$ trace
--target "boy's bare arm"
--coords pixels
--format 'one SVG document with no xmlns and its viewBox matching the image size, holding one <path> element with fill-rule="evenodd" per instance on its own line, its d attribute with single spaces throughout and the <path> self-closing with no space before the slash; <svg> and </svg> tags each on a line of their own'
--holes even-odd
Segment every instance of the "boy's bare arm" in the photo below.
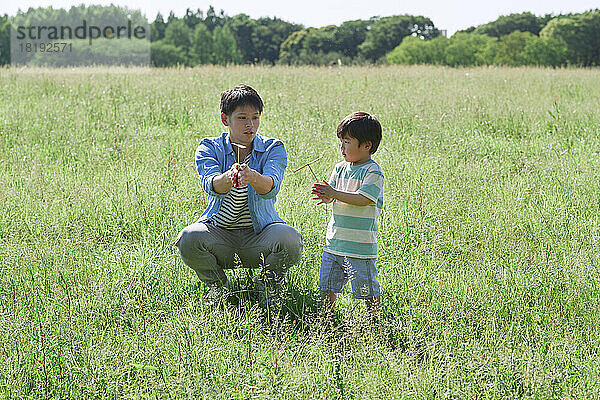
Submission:
<svg viewBox="0 0 600 400">
<path fill-rule="evenodd" d="M 261 194 L 265 194 L 271 191 L 273 187 L 274 183 L 273 178 L 267 175 L 263 175 L 256 171 L 252 169 L 246 164 L 241 164 L 239 172 L 239 182 L 241 186 L 246 184 L 250 184 L 257 193 Z"/>
<path fill-rule="evenodd" d="M 317 183 L 313 184 L 312 190 L 312 194 L 316 194 L 317 198 L 335 199 L 342 202 L 352 205 L 361 206 L 366 206 L 374 203 L 372 200 L 359 193 L 337 190 L 330 186 L 327 182 L 323 181 L 323 183 Z"/>
<path fill-rule="evenodd" d="M 335 195 L 331 197 L 337 200 L 351 205 L 362 206 L 366 206 L 375 203 L 370 199 L 369 199 L 363 195 L 355 192 L 349 192 L 337 190 L 333 189 L 335 190 Z"/>
<path fill-rule="evenodd" d="M 224 194 L 228 192 L 233 185 L 232 178 L 233 173 L 233 169 L 230 169 L 222 174 L 214 177 L 212 182 L 212 186 L 214 191 L 220 194 Z"/>
</svg>

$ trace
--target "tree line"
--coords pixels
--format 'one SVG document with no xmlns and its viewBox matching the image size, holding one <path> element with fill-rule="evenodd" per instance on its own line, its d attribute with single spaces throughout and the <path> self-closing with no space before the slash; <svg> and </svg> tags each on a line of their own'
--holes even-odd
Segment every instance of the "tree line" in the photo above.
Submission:
<svg viewBox="0 0 600 400">
<path fill-rule="evenodd" d="M 513 14 L 501 17 L 492 22 L 455 33 L 451 38 L 437 37 L 429 41 L 413 36 L 405 37 L 398 46 L 386 55 L 387 62 L 391 64 L 433 64 L 455 66 L 496 65 L 519 66 L 526 65 L 549 66 L 555 67 L 567 65 L 584 66 L 600 66 L 600 10 L 596 9 L 584 13 L 552 16 L 537 17 L 530 13 Z"/>
<path fill-rule="evenodd" d="M 592 66 L 600 65 L 600 9 L 577 14 L 535 16 L 532 12 L 503 16 L 492 22 L 457 32 L 450 38 L 445 37 L 430 19 L 422 16 L 400 15 L 357 20 L 316 28 L 291 23 L 275 17 L 254 19 L 244 14 L 229 16 L 210 7 L 207 11 L 187 9 L 185 15 L 177 18 L 172 11 L 166 19 L 160 13 L 149 24 L 139 11 L 117 6 L 80 6 L 69 9 L 31 8 L 12 17 L 0 15 L 0 65 L 10 63 L 10 23 L 18 21 L 20 25 L 59 24 L 84 18 L 108 21 L 117 18 L 127 18 L 148 24 L 150 31 L 151 63 L 159 67 L 178 65 L 190 66 L 206 64 L 250 64 L 325 65 L 333 63 L 352 64 L 382 63 L 397 64 L 434 64 L 456 66 L 491 65 Z"/>
<path fill-rule="evenodd" d="M 425 17 L 404 15 L 343 22 L 340 26 L 331 25 L 321 28 L 306 28 L 301 25 L 287 22 L 278 18 L 265 18 L 253 19 L 243 13 L 230 18 L 222 12 L 218 15 L 211 6 L 205 14 L 200 10 L 193 11 L 188 9 L 183 18 L 177 18 L 172 12 L 166 20 L 159 13 L 152 23 L 152 63 L 157 66 L 166 66 L 176 64 L 190 65 L 207 64 L 311 64 L 322 65 L 340 61 L 346 63 L 360 63 L 375 62 L 383 57 L 397 45 L 405 36 L 416 32 L 423 37 L 432 38 L 440 34 L 431 20 Z"/>
</svg>

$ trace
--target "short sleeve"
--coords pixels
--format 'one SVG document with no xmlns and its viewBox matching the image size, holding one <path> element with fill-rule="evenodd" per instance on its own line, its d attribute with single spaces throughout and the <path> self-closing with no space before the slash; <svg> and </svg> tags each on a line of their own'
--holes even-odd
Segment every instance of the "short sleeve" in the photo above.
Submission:
<svg viewBox="0 0 600 400">
<path fill-rule="evenodd" d="M 373 169 L 368 171 L 364 178 L 361 186 L 357 192 L 362 195 L 366 197 L 372 201 L 377 204 L 378 199 L 381 197 L 383 190 L 384 177 L 382 172 L 378 169 Z"/>
<path fill-rule="evenodd" d="M 329 182 L 328 182 L 331 187 L 336 188 L 337 179 L 336 179 L 338 174 L 337 173 L 337 168 L 338 167 L 334 168 L 329 179 Z"/>
</svg>

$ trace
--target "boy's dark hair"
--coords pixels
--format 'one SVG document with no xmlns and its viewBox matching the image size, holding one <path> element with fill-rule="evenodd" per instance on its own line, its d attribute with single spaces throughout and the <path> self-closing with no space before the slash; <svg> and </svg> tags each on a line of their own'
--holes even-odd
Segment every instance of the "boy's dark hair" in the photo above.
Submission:
<svg viewBox="0 0 600 400">
<path fill-rule="evenodd" d="M 341 138 L 347 134 L 351 137 L 357 139 L 360 145 L 369 141 L 371 142 L 370 155 L 376 152 L 382 139 L 382 127 L 378 120 L 373 116 L 365 112 L 354 112 L 343 119 L 339 124 L 337 128 L 337 134 L 338 138 Z"/>
<path fill-rule="evenodd" d="M 233 88 L 223 92 L 221 96 L 220 106 L 221 112 L 227 115 L 231 115 L 238 106 L 250 105 L 256 108 L 260 114 L 262 114 L 263 108 L 263 101 L 257 92 L 251 87 L 244 84 L 240 84 Z"/>
</svg>

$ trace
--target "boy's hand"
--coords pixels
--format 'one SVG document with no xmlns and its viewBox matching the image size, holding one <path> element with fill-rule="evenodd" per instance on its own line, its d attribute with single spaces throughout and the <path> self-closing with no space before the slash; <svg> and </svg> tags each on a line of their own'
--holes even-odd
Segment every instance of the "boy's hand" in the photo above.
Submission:
<svg viewBox="0 0 600 400">
<path fill-rule="evenodd" d="M 248 184 L 253 185 L 256 181 L 257 176 L 258 172 L 252 169 L 246 164 L 238 164 L 237 175 L 237 181 L 238 187 L 242 187 L 248 185 Z"/>
<path fill-rule="evenodd" d="M 228 172 L 228 174 L 230 177 L 232 184 L 232 186 L 237 188 L 241 186 L 239 182 L 240 180 L 239 174 L 240 164 L 236 163 L 234 163 Z"/>
<path fill-rule="evenodd" d="M 246 164 L 235 163 L 225 174 L 230 178 L 232 186 L 238 188 L 243 187 L 250 184 L 258 194 L 266 194 L 274 187 L 274 181 L 272 177 L 267 175 L 262 175 L 257 171 L 252 169 Z"/>
<path fill-rule="evenodd" d="M 323 183 L 317 183 L 313 184 L 312 188 L 311 193 L 315 195 L 314 200 L 321 200 L 316 204 L 318 205 L 326 203 L 329 203 L 335 198 L 336 190 L 332 187 L 325 181 L 323 179 Z"/>
</svg>

